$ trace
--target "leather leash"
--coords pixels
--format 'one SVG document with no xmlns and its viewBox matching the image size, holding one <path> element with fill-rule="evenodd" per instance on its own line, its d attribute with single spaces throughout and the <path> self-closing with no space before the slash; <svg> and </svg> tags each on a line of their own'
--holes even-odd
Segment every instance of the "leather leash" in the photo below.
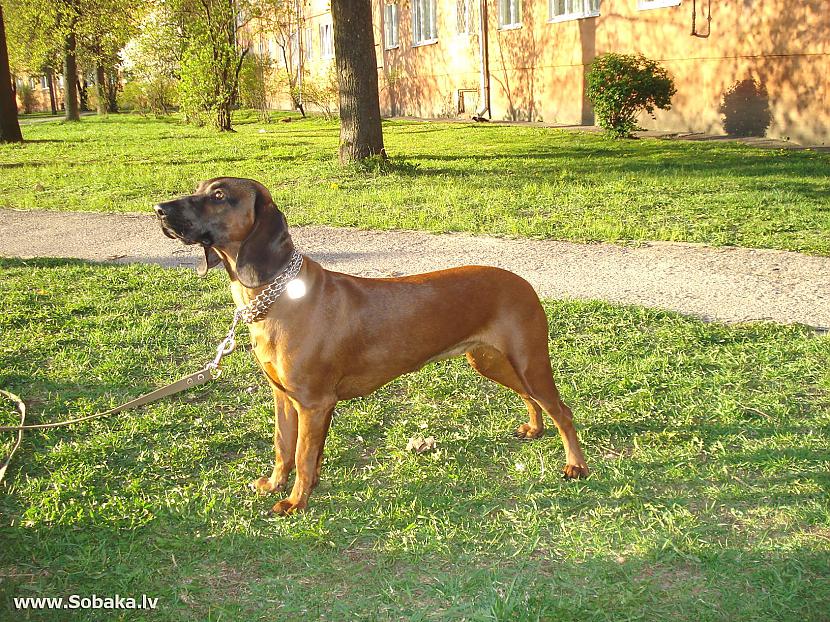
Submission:
<svg viewBox="0 0 830 622">
<path fill-rule="evenodd" d="M 14 455 L 21 443 L 24 430 L 58 428 L 89 420 L 105 417 L 137 408 L 201 385 L 220 377 L 221 373 L 220 364 L 223 357 L 233 352 L 236 346 L 235 335 L 236 326 L 240 318 L 240 313 L 236 312 L 229 330 L 225 338 L 218 346 L 214 360 L 198 371 L 169 384 L 109 410 L 94 414 L 57 422 L 38 424 L 25 424 L 26 414 L 26 406 L 18 396 L 5 390 L 0 390 L 0 394 L 16 403 L 17 409 L 20 414 L 19 426 L 0 426 L 0 432 L 17 432 L 17 439 L 10 453 L 0 467 L 0 483 L 2 483 L 6 470 Z"/>
</svg>

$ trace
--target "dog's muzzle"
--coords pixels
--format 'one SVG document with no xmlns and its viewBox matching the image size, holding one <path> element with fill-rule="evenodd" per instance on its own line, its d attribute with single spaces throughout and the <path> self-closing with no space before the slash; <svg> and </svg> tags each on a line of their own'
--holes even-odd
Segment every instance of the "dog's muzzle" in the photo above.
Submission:
<svg viewBox="0 0 830 622">
<path fill-rule="evenodd" d="M 174 221 L 164 204 L 156 204 L 153 208 L 159 221 L 162 231 L 166 237 L 179 240 L 188 245 L 197 243 L 197 241 L 191 238 L 181 231 L 185 228 Z"/>
</svg>

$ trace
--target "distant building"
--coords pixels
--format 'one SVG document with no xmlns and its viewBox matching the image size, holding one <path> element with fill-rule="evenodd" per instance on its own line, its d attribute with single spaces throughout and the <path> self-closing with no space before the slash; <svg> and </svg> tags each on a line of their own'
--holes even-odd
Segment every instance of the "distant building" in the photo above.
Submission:
<svg viewBox="0 0 830 622">
<path fill-rule="evenodd" d="M 595 117 L 585 97 L 585 76 L 593 57 L 604 52 L 639 53 L 658 61 L 673 75 L 677 88 L 672 109 L 640 120 L 643 127 L 673 131 L 722 133 L 722 118 L 718 111 L 724 93 L 739 81 L 752 78 L 766 89 L 773 121 L 766 135 L 811 144 L 830 144 L 830 11 L 825 0 L 784 1 L 780 0 L 466 0 L 373 0 L 382 115 L 461 118 L 479 115 L 497 120 L 534 121 L 565 125 L 592 124 Z M 309 80 L 324 74 L 333 61 L 332 21 L 328 0 L 311 0 L 297 5 L 300 27 L 295 46 Z M 288 105 L 287 98 L 277 98 L 275 105 Z"/>
<path fill-rule="evenodd" d="M 16 77 L 15 81 L 18 109 L 20 113 L 26 112 L 27 106 L 31 108 L 30 112 L 51 112 L 49 85 L 50 78 L 45 75 L 36 76 Z M 62 77 L 52 77 L 53 96 L 55 97 L 56 110 L 61 111 L 63 107 L 63 92 Z M 29 102 L 24 102 L 24 94 L 28 91 Z"/>
</svg>

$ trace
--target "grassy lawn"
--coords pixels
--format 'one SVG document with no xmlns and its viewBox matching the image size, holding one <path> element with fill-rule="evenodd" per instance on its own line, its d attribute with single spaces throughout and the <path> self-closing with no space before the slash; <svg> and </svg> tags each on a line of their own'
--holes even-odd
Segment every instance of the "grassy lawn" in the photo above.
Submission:
<svg viewBox="0 0 830 622">
<path fill-rule="evenodd" d="M 223 175 L 254 177 L 269 186 L 292 224 L 320 223 L 374 228 L 407 228 L 437 231 L 463 231 L 576 240 L 678 240 L 795 250 L 830 255 L 830 154 L 757 149 L 739 145 L 658 140 L 616 141 L 594 134 L 535 128 L 453 123 L 384 122 L 385 141 L 394 163 L 389 174 L 339 167 L 334 160 L 338 141 L 338 123 L 312 119 L 262 125 L 245 112 L 238 114 L 237 133 L 220 135 L 213 131 L 186 126 L 173 119 L 158 120 L 133 116 L 87 117 L 80 124 L 42 123 L 24 127 L 25 145 L 0 145 L 0 205 L 13 208 L 106 211 L 142 211 L 155 201 L 192 190 L 198 180 Z"/>
<path fill-rule="evenodd" d="M 477 377 L 461 359 L 435 364 L 390 384 L 372 397 L 340 404 L 329 439 L 322 480 L 308 513 L 282 520 L 261 515 L 274 502 L 247 492 L 246 482 L 271 470 L 271 398 L 247 348 L 229 358 L 221 381 L 122 418 L 27 436 L 0 498 L 0 619 L 58 619 L 48 612 L 10 613 L 11 596 L 126 595 L 159 597 L 159 611 L 137 617 L 160 620 L 690 620 L 827 620 L 830 597 L 830 371 L 830 340 L 796 326 L 705 324 L 676 314 L 596 303 L 550 302 L 551 349 L 561 390 L 574 411 L 593 476 L 582 482 L 561 481 L 562 447 L 555 433 L 526 444 L 509 435 L 525 412 L 517 397 Z M 192 273 L 149 266 L 100 266 L 64 260 L 1 260 L 0 265 L 0 386 L 25 396 L 35 420 L 92 412 L 183 375 L 209 359 L 228 322 L 232 305 L 222 273 L 198 282 Z M 528 139 L 559 143 L 599 150 L 597 139 L 550 132 L 445 127 L 435 132 L 484 132 L 491 139 L 509 131 Z M 151 183 L 180 189 L 207 169 L 190 151 L 181 169 Z M 736 149 L 736 156 L 808 166 L 812 158 Z M 439 451 L 417 456 L 404 451 L 412 434 L 435 435 Z M 703 155 L 709 147 L 644 143 L 631 146 L 607 144 L 606 149 L 666 149 Z M 285 139 L 252 136 L 200 138 L 200 147 Z M 190 129 L 131 120 L 135 131 L 201 134 Z M 389 143 L 400 144 L 431 126 L 395 125 Z M 102 173 L 126 172 L 127 163 L 85 164 Z M 89 202 L 67 207 L 99 207 L 105 188 L 90 188 Z M 333 130 L 316 121 L 317 145 L 333 139 Z M 239 173 L 255 175 L 262 161 L 242 159 Z M 326 169 L 322 149 L 319 162 L 300 157 L 305 171 Z M 115 619 L 118 615 L 89 612 L 60 619 Z M 360 179 L 366 196 L 389 181 Z M 138 199 L 119 195 L 119 206 L 136 208 Z M 72 130 L 94 140 L 91 123 Z M 434 191 L 416 178 L 414 194 Z M 3 405 L 2 421 L 12 422 L 11 408 Z M 157 162 L 140 170 L 165 171 Z M 130 191 L 113 182 L 109 192 Z M 54 125 L 44 133 L 70 131 Z"/>
</svg>

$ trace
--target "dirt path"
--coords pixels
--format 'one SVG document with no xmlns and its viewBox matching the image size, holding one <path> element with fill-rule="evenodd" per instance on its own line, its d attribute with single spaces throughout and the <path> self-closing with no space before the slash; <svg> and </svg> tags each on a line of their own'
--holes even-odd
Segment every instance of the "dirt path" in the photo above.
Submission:
<svg viewBox="0 0 830 622">
<path fill-rule="evenodd" d="M 530 281 L 542 297 L 592 299 L 669 309 L 711 320 L 730 322 L 766 320 L 784 323 L 798 322 L 824 329 L 830 326 L 830 258 L 807 256 L 790 252 L 668 243 L 652 243 L 635 247 L 550 241 L 518 240 L 459 234 L 438 235 L 406 231 L 363 231 L 354 229 L 312 226 L 291 229 L 298 248 L 330 269 L 366 276 L 384 276 L 413 273 L 466 264 L 494 265 L 514 271 Z M 157 263 L 169 267 L 194 266 L 197 250 L 164 237 L 151 214 L 111 214 L 0 210 L 0 257 L 69 257 L 100 261 Z"/>
</svg>

